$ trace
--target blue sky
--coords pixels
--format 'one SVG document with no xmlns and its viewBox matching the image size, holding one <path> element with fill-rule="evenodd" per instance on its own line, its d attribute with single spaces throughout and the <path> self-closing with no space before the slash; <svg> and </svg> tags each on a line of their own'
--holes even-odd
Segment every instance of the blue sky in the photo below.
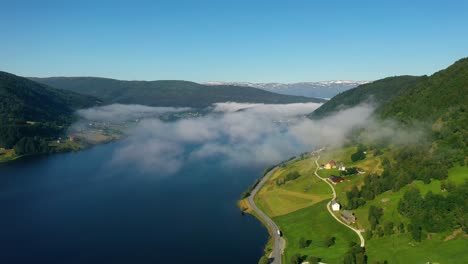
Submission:
<svg viewBox="0 0 468 264">
<path fill-rule="evenodd" d="M 332 80 L 337 79 L 372 80 L 394 75 L 409 74 L 414 75 L 431 74 L 468 55 L 468 1 L 322 1 L 306 0 L 260 1 L 250 0 L 214 1 L 200 0 L 186 1 L 180 0 L 158 1 L 46 1 L 0 0 L 0 70 L 24 76 L 97 76 L 124 79 L 154 80 L 163 79 L 180 79 L 196 81 L 230 81 L 285 82 Z"/>
</svg>

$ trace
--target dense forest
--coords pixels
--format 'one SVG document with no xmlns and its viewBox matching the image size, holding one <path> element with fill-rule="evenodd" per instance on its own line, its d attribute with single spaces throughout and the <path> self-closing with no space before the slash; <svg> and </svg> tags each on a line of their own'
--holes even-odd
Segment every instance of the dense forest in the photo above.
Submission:
<svg viewBox="0 0 468 264">
<path fill-rule="evenodd" d="M 409 219 L 410 223 L 406 226 L 401 223 L 396 227 L 399 232 L 410 232 L 415 241 L 421 241 L 424 233 L 448 231 L 460 228 L 468 232 L 468 206 L 467 202 L 468 188 L 468 183 L 457 185 L 446 181 L 449 169 L 456 165 L 466 166 L 468 154 L 468 106 L 468 59 L 462 59 L 446 69 L 431 76 L 422 78 L 411 86 L 407 87 L 396 96 L 383 103 L 376 109 L 375 114 L 376 119 L 386 120 L 390 119 L 396 121 L 400 128 L 412 128 L 417 127 L 426 132 L 427 138 L 421 138 L 418 142 L 402 145 L 396 145 L 391 142 L 367 142 L 367 147 L 377 153 L 381 149 L 387 149 L 388 155 L 381 159 L 383 170 L 382 174 L 365 176 L 362 187 L 355 186 L 347 192 L 348 204 L 345 206 L 349 209 L 355 209 L 364 205 L 368 201 L 372 200 L 378 195 L 390 190 L 397 191 L 417 179 L 429 184 L 432 180 L 441 180 L 443 190 L 448 191 L 446 195 L 434 194 L 430 192 L 423 196 L 416 187 L 406 192 L 398 205 L 398 212 Z M 381 208 L 371 206 L 368 219 L 372 228 L 368 234 L 369 238 L 373 235 L 381 236 L 394 233 L 394 222 L 380 223 Z M 357 154 L 363 151 L 363 144 L 356 137 L 353 144 L 361 144 L 351 158 L 358 160 Z M 358 134 L 367 132 L 362 129 Z"/>
<path fill-rule="evenodd" d="M 99 100 L 93 97 L 56 89 L 35 82 L 28 79 L 0 71 L 0 148 L 4 148 L 9 149 L 14 148 L 17 155 L 40 153 L 45 153 L 49 151 L 47 141 L 61 134 L 73 120 L 74 109 L 89 107 L 100 104 Z"/>
<path fill-rule="evenodd" d="M 416 83 L 426 78 L 427 77 L 403 76 L 398 76 L 394 77 L 390 77 L 361 85 L 355 88 L 346 91 L 337 95 L 310 114 L 308 118 L 319 119 L 338 111 L 353 107 L 363 103 L 370 103 L 376 105 L 380 105 L 399 95 L 400 94 Z"/>
<path fill-rule="evenodd" d="M 210 106 L 214 103 L 231 101 L 232 102 L 265 103 L 276 104 L 307 102 L 326 102 L 322 99 L 278 94 L 251 87 L 247 87 L 223 85 L 204 85 L 192 82 L 171 80 L 157 81 L 124 81 L 112 79 L 89 77 L 53 77 L 51 78 L 31 78 L 31 79 L 51 86 L 59 89 L 63 89 L 93 96 L 101 99 L 107 103 L 140 104 L 152 106 L 193 107 L 197 108 Z"/>
</svg>

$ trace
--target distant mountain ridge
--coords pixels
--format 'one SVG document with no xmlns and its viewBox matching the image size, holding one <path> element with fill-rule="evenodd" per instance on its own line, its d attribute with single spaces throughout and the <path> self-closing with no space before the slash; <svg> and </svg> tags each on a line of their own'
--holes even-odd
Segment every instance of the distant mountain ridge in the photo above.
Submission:
<svg viewBox="0 0 468 264">
<path fill-rule="evenodd" d="M 252 87 L 228 85 L 206 85 L 187 81 L 171 80 L 149 81 L 128 81 L 112 79 L 92 77 L 51 77 L 49 78 L 29 78 L 32 80 L 57 88 L 71 91 L 82 94 L 94 96 L 101 99 L 106 103 L 139 104 L 154 106 L 197 107 L 207 107 L 214 103 L 230 101 L 248 103 L 266 103 L 270 104 L 303 103 L 308 102 L 323 103 L 325 100 L 317 98 L 279 94 Z"/>
<path fill-rule="evenodd" d="M 320 98 L 331 98 L 336 95 L 340 93 L 358 86 L 370 82 L 368 81 L 335 80 L 330 81 L 312 82 L 283 83 L 278 83 L 274 82 L 266 83 L 242 82 L 207 82 L 202 84 L 213 85 L 227 85 L 244 86 L 257 88 L 273 92 L 282 94 L 302 96 Z"/>
</svg>

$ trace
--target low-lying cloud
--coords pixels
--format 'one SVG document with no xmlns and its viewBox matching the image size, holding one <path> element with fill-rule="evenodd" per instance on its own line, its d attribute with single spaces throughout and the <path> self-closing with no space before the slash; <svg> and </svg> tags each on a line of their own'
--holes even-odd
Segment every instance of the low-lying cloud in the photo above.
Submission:
<svg viewBox="0 0 468 264">
<path fill-rule="evenodd" d="M 78 116 L 90 121 L 116 122 L 121 121 L 131 120 L 144 118 L 155 117 L 168 112 L 180 112 L 190 110 L 190 108 L 159 107 L 152 107 L 148 106 L 131 104 L 127 105 L 123 104 L 113 104 L 104 106 L 78 110 L 77 112 Z"/>
<path fill-rule="evenodd" d="M 205 160 L 212 158 L 219 159 L 227 166 L 271 165 L 303 152 L 312 150 L 321 146 L 340 146 L 346 141 L 346 137 L 353 128 L 364 128 L 369 131 L 365 134 L 367 140 L 378 140 L 382 138 L 400 138 L 401 142 L 411 140 L 413 132 L 397 130 L 391 121 L 385 124 L 372 119 L 373 105 L 365 104 L 341 111 L 319 121 L 309 119 L 304 116 L 317 108 L 321 105 L 314 103 L 303 103 L 279 105 L 228 103 L 219 103 L 212 106 L 211 113 L 201 117 L 179 120 L 172 122 L 164 122 L 155 117 L 144 118 L 145 113 L 157 113 L 163 109 L 144 106 L 112 105 L 102 111 L 102 108 L 85 110 L 81 112 L 82 117 L 115 120 L 115 115 L 142 119 L 113 155 L 112 162 L 120 166 L 135 165 L 143 171 L 171 174 L 177 172 L 185 162 Z M 165 109 L 172 111 L 181 109 Z M 143 117 L 138 115 L 143 112 Z"/>
</svg>

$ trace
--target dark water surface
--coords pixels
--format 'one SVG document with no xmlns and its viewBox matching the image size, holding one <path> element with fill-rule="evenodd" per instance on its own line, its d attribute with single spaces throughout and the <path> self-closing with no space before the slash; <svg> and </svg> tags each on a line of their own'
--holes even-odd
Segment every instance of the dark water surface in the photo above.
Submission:
<svg viewBox="0 0 468 264">
<path fill-rule="evenodd" d="M 121 143 L 111 143 L 80 152 L 28 159 L 0 166 L 0 263 L 257 263 L 267 239 L 267 232 L 256 219 L 250 216 L 242 216 L 235 203 L 241 194 L 261 173 L 262 167 L 238 168 L 223 168 L 222 162 L 213 160 L 187 164 L 173 176 L 161 176 L 156 172 L 143 172 L 137 168 L 116 166 L 109 162 L 113 152 Z"/>
</svg>

